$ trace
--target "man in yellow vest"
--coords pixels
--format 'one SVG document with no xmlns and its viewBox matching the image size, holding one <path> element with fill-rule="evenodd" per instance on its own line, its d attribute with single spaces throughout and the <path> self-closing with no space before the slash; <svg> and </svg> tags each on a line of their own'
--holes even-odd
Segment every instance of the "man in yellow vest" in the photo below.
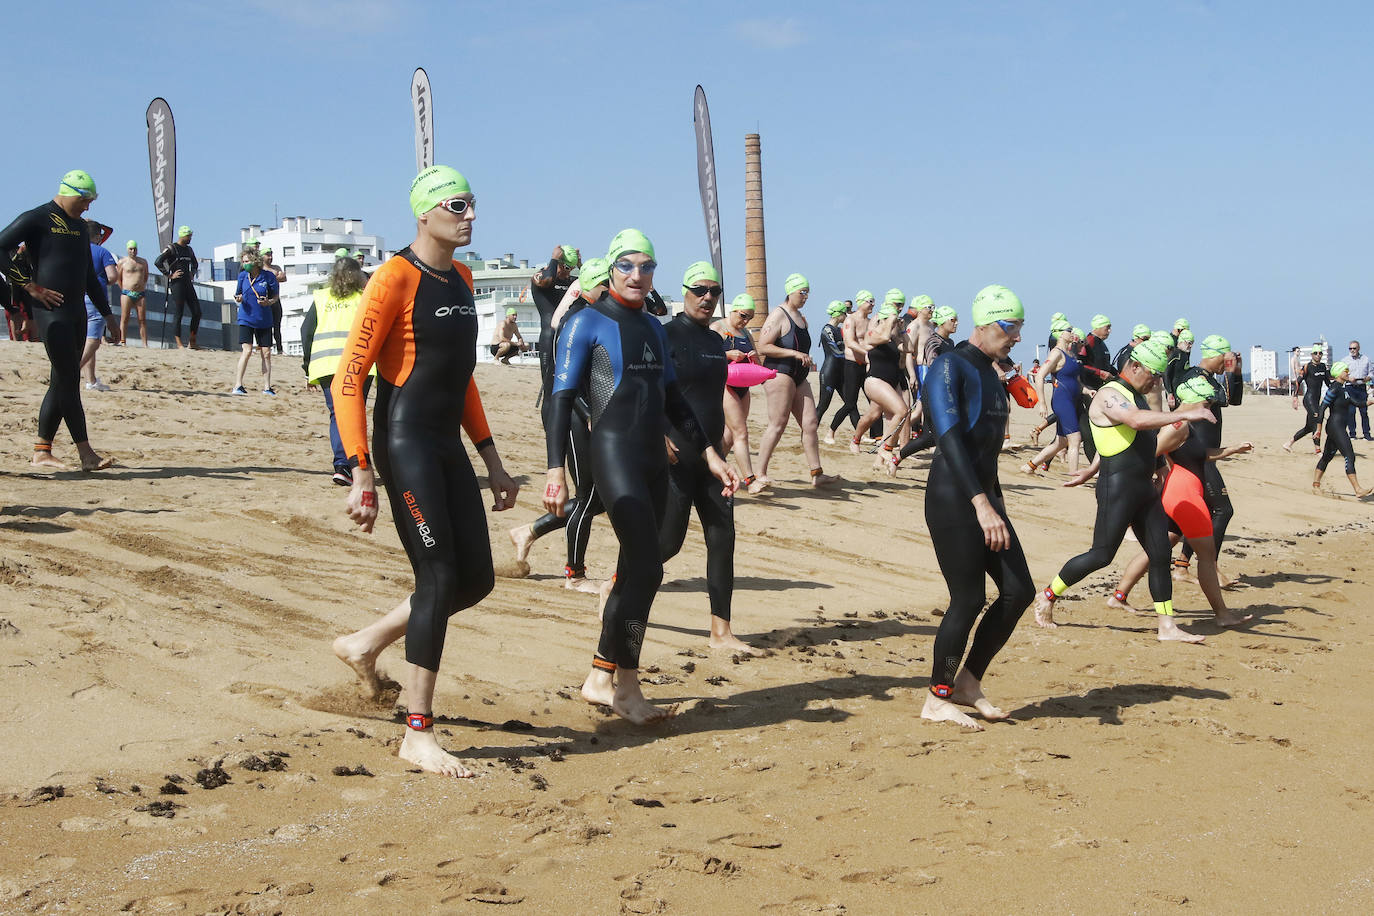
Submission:
<svg viewBox="0 0 1374 916">
<path fill-rule="evenodd" d="M 336 423 L 330 387 L 358 306 L 361 302 L 367 279 L 357 261 L 350 257 L 336 258 L 327 284 L 313 293 L 314 302 L 305 317 L 301 330 L 303 365 L 310 388 L 322 388 L 329 415 L 329 432 L 333 455 L 332 481 L 339 486 L 352 486 L 352 473 Z M 367 388 L 375 375 L 375 366 L 367 381 Z"/>
</svg>

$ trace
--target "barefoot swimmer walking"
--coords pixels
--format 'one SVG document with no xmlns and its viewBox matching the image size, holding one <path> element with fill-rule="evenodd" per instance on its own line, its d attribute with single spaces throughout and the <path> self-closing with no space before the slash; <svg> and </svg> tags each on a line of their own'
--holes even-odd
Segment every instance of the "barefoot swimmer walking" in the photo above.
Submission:
<svg viewBox="0 0 1374 916">
<path fill-rule="evenodd" d="M 642 694 L 637 672 L 650 609 L 664 573 L 659 544 L 659 521 L 663 516 L 668 480 L 668 464 L 664 440 L 664 416 L 724 488 L 724 495 L 732 495 L 740 481 L 712 446 L 678 386 L 663 326 L 642 311 L 656 265 L 653 244 L 639 231 L 627 228 L 613 238 L 606 259 L 612 264 L 610 294 L 571 317 L 559 332 L 551 422 L 546 438 L 548 461 L 544 502 L 546 510 L 562 515 L 567 498 L 565 462 L 574 399 L 580 390 L 586 391 L 591 414 L 591 473 L 620 544 L 616 575 L 604 608 L 600 641 L 581 692 L 589 702 L 610 706 L 615 713 L 636 724 L 654 723 L 670 716 L 672 711 L 652 705 Z"/>
<path fill-rule="evenodd" d="M 950 603 L 935 637 L 932 674 L 921 717 L 934 721 L 946 721 L 979 731 L 983 727 L 958 707 L 973 707 L 987 720 L 1004 719 L 1007 715 L 985 698 L 980 684 L 992 659 L 1005 644 L 1033 597 L 1034 587 L 1021 544 L 1008 517 L 1000 486 L 997 463 L 1009 410 L 1008 396 L 993 362 L 1006 357 L 1019 338 L 1025 315 L 1023 305 L 1011 290 L 995 284 L 980 291 L 972 303 L 973 332 L 969 339 L 937 357 L 927 370 L 924 387 L 925 418 L 938 437 L 926 491 L 925 516 L 936 557 L 950 593 Z M 963 656 L 977 617 L 986 604 L 986 577 L 991 577 L 999 591 L 979 625 L 966 660 Z"/>
<path fill-rule="evenodd" d="M 418 226 L 415 240 L 383 265 L 368 282 L 331 387 L 339 431 L 354 472 L 346 512 L 364 531 L 371 532 L 378 513 L 373 460 L 387 485 L 393 520 L 416 577 L 414 593 L 375 623 L 334 641 L 334 653 L 356 671 L 370 695 L 380 692 L 375 660 L 383 649 L 404 635 L 407 660 L 412 666 L 406 687 L 407 727 L 398 755 L 425 771 L 465 778 L 475 775 L 439 745 L 433 730 L 432 701 L 449 617 L 483 599 L 495 586 L 490 541 L 476 476 L 457 432 L 460 424 L 485 463 L 496 512 L 513 507 L 518 487 L 505 471 L 489 430 L 473 374 L 478 324 L 470 270 L 451 258 L 455 249 L 470 244 L 475 204 L 467 179 L 449 166 L 434 166 L 421 172 L 411 185 L 410 204 Z M 365 382 L 375 362 L 378 374 L 373 437 L 375 456 L 367 448 Z"/>
<path fill-rule="evenodd" d="M 38 467 L 60 470 L 68 467 L 52 455 L 52 442 L 64 421 L 80 457 L 81 469 L 89 471 L 107 468 L 114 462 L 97 454 L 89 444 L 85 414 L 81 399 L 80 366 L 87 328 L 86 295 L 106 321 L 112 317 L 105 290 L 96 276 L 84 214 L 97 197 L 96 183 L 85 171 L 73 170 L 63 176 L 53 200 L 19 216 L 0 235 L 0 266 L 15 289 L 22 289 L 31 304 L 33 321 L 51 364 L 50 382 L 39 411 L 38 436 L 31 462 Z M 26 246 L 27 262 L 12 260 L 12 253 L 22 243 Z"/>
<path fill-rule="evenodd" d="M 1158 621 L 1158 639 L 1200 643 L 1203 637 L 1184 632 L 1174 621 L 1167 517 L 1153 479 L 1157 468 L 1157 430 L 1181 420 L 1211 423 L 1213 412 L 1201 405 L 1172 413 L 1148 409 L 1144 394 L 1157 384 L 1167 367 L 1167 351 L 1163 342 L 1153 338 L 1135 347 L 1118 378 L 1102 386 L 1088 410 L 1089 427 L 1096 442 L 1101 472 L 1096 490 L 1097 510 L 1092 549 L 1068 561 L 1036 600 L 1035 622 L 1042 627 L 1054 627 L 1052 608 L 1054 601 L 1076 583 L 1111 563 L 1129 527 L 1149 557 L 1149 585 Z"/>
</svg>

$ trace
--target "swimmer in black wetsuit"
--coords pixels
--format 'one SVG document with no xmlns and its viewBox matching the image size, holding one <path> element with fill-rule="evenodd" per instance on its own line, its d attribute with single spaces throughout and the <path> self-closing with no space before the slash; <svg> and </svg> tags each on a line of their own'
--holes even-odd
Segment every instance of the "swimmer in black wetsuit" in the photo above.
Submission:
<svg viewBox="0 0 1374 916">
<path fill-rule="evenodd" d="M 561 332 L 555 376 L 553 422 L 547 437 L 548 463 L 544 501 L 546 510 L 561 515 L 567 499 L 565 466 L 567 435 L 577 390 L 586 388 L 591 412 L 591 460 L 594 477 L 620 544 L 616 575 L 604 608 L 600 642 L 582 692 L 589 702 L 610 706 L 615 713 L 639 725 L 660 721 L 673 712 L 648 703 L 639 687 L 638 668 L 649 612 L 664 573 L 658 535 L 667 489 L 667 457 L 663 436 L 665 415 L 731 496 L 739 484 L 738 478 L 711 446 L 677 384 L 662 325 L 641 310 L 653 281 L 654 247 L 642 233 L 628 228 L 613 239 L 606 259 L 613 265 L 609 295 L 571 318 Z"/>
<path fill-rule="evenodd" d="M 414 593 L 373 624 L 334 641 L 334 653 L 354 670 L 372 699 L 381 692 L 375 661 L 384 648 L 404 636 L 406 659 L 412 666 L 406 686 L 407 726 L 398 755 L 424 770 L 457 778 L 476 775 L 440 746 L 433 731 L 433 696 L 449 618 L 487 596 L 495 582 L 485 511 L 477 479 L 458 433 L 460 424 L 484 462 L 496 512 L 513 507 L 518 487 L 505 471 L 492 439 L 473 374 L 476 359 L 477 317 L 470 269 L 452 258 L 455 248 L 470 245 L 475 202 L 466 178 L 446 165 L 422 170 L 411 185 L 410 204 L 418 225 L 415 241 L 382 265 L 369 281 L 351 327 L 331 389 L 340 435 L 354 472 L 346 512 L 364 531 L 371 531 L 378 514 L 374 469 L 366 434 L 366 381 L 371 366 L 377 366 L 377 395 L 373 413 L 375 463 L 387 485 L 392 518 L 415 574 Z"/>
<path fill-rule="evenodd" d="M 800 312 L 810 294 L 809 282 L 803 275 L 793 273 L 785 281 L 786 300 L 770 312 L 759 334 L 757 346 L 765 367 L 775 369 L 778 375 L 762 384 L 767 395 L 769 420 L 760 442 L 757 480 L 748 488 L 752 494 L 771 485 L 768 469 L 772 455 L 786 428 L 789 417 L 795 417 L 801 431 L 803 452 L 809 465 L 812 486 L 823 486 L 837 482 L 838 477 L 824 474 L 819 455 L 818 425 L 812 389 L 807 377 L 815 364 L 810 354 L 811 340 L 805 317 Z"/>
<path fill-rule="evenodd" d="M 517 560 L 524 563 L 534 542 L 547 533 L 566 528 L 567 561 L 564 570 L 564 588 L 594 593 L 599 591 L 600 583 L 586 578 L 585 559 L 593 517 L 605 511 L 597 495 L 590 465 L 589 413 L 584 395 L 580 394 L 574 399 L 574 415 L 569 431 L 567 468 L 574 487 L 574 497 L 568 501 L 563 516 L 547 512 L 531 524 L 510 530 L 509 535 L 516 549 Z M 609 277 L 609 264 L 603 258 L 591 258 L 583 263 L 579 277 L 568 288 L 551 316 L 548 388 L 543 397 L 545 425 L 550 421 L 552 403 L 551 394 L 552 374 L 559 331 L 568 319 L 589 304 L 598 301 L 605 293 Z"/>
<path fill-rule="evenodd" d="M 986 699 L 980 685 L 990 663 L 1007 641 L 1035 593 L 1023 550 L 1008 517 L 998 477 L 998 460 L 1009 410 L 1008 396 L 993 361 L 1006 357 L 1019 338 L 1025 312 L 1018 298 L 1005 287 L 993 285 L 979 292 L 972 305 L 974 330 L 969 340 L 941 355 L 928 367 L 923 393 L 925 417 L 937 436 L 937 447 L 927 486 L 924 511 L 935 554 L 950 593 L 950 604 L 935 636 L 932 674 L 921 718 L 949 722 L 980 731 L 983 726 L 958 707 L 975 707 L 985 720 L 1005 719 L 1007 714 Z M 963 656 L 979 613 L 986 604 L 986 577 L 991 577 L 999 591 L 980 622 L 967 660 Z"/>
<path fill-rule="evenodd" d="M 1320 414 L 1324 391 L 1331 386 L 1331 372 L 1323 361 L 1325 346 L 1317 345 L 1312 348 L 1310 362 L 1300 369 L 1292 404 L 1294 410 L 1299 409 L 1299 393 L 1297 389 L 1301 389 L 1301 397 L 1306 414 L 1304 426 L 1296 432 L 1283 447 L 1285 451 L 1290 451 L 1299 438 L 1312 433 L 1316 453 L 1321 453 L 1321 433 Z"/>
<path fill-rule="evenodd" d="M 706 579 L 710 606 L 710 647 L 759 655 L 763 653 L 739 640 L 731 630 L 731 610 L 734 575 L 735 530 L 732 497 L 723 494 L 718 482 L 679 431 L 671 428 L 668 433 L 671 450 L 667 499 L 659 531 L 662 556 L 665 562 L 678 554 L 685 538 L 691 513 L 695 506 L 707 549 Z M 710 329 L 711 320 L 723 293 L 719 276 L 711 262 L 699 261 L 687 267 L 683 282 L 683 311 L 664 326 L 670 355 L 679 386 L 708 441 L 721 453 L 725 426 L 723 399 L 728 364 L 721 336 Z"/>
<path fill-rule="evenodd" d="M 1157 458 L 1157 430 L 1179 420 L 1209 422 L 1213 414 L 1201 405 L 1172 413 L 1149 410 L 1144 394 L 1159 381 L 1167 366 L 1167 349 L 1161 341 L 1151 340 L 1136 347 L 1119 378 L 1105 384 L 1093 401 L 1088 417 L 1090 432 L 1096 438 L 1101 471 L 1096 491 L 1097 511 L 1092 548 L 1064 564 L 1058 575 L 1036 600 L 1035 621 L 1041 627 L 1056 627 L 1052 614 L 1053 603 L 1074 584 L 1111 563 L 1129 527 L 1149 557 L 1149 585 L 1158 621 L 1158 640 L 1200 643 L 1203 637 L 1181 630 L 1174 619 L 1169 561 L 1170 551 L 1168 521 L 1153 478 L 1163 463 Z"/>
<path fill-rule="evenodd" d="M 1231 373 L 1225 373 L 1229 357 L 1234 358 L 1228 340 L 1220 335 L 1210 335 L 1201 342 L 1201 357 L 1199 363 L 1183 374 L 1180 385 L 1194 378 L 1205 378 L 1212 386 L 1217 396 L 1209 403 L 1214 422 L 1199 428 L 1199 434 L 1209 449 L 1222 448 L 1223 415 L 1222 409 L 1238 402 L 1240 394 L 1236 387 Z M 1226 532 L 1234 515 L 1234 508 L 1218 462 L 1208 462 L 1205 467 L 1204 494 L 1212 513 L 1215 543 L 1219 562 Z M 1177 560 L 1173 564 L 1173 576 L 1180 579 L 1190 578 L 1189 569 L 1193 548 L 1185 542 Z M 1186 319 L 1178 319 L 1175 333 L 1189 330 Z M 1224 587 L 1231 583 L 1223 574 L 1218 573 Z M 1216 373 L 1223 373 L 1224 385 L 1215 378 Z"/>
<path fill-rule="evenodd" d="M 33 466 L 63 470 L 68 467 L 52 455 L 52 442 L 64 420 L 85 471 L 109 468 L 114 460 L 98 455 L 89 444 L 84 410 L 81 399 L 80 363 L 85 342 L 87 319 L 85 299 L 88 295 L 100 314 L 108 320 L 111 316 L 106 293 L 95 272 L 84 214 L 97 197 L 96 184 L 86 172 L 75 169 L 63 176 L 53 200 L 21 215 L 0 233 L 0 267 L 17 290 L 22 288 L 29 302 L 38 335 L 44 345 L 53 371 L 38 416 L 38 440 L 34 447 Z M 27 256 L 18 260 L 12 255 L 22 242 Z M 116 342 L 119 335 L 111 323 Z"/>
<path fill-rule="evenodd" d="M 571 272 L 581 265 L 580 251 L 571 245 L 555 246 L 549 263 L 530 279 L 530 294 L 540 320 L 538 347 L 541 377 L 541 419 L 547 432 L 556 334 L 554 328 L 553 317 L 573 282 Z"/>
<path fill-rule="evenodd" d="M 1351 397 L 1350 390 L 1351 386 L 1349 367 L 1345 362 L 1336 362 L 1331 369 L 1331 384 L 1322 400 L 1318 413 L 1318 423 L 1326 416 L 1327 440 L 1316 467 L 1313 483 L 1314 492 L 1320 493 L 1322 477 L 1326 468 L 1338 450 L 1345 459 L 1345 471 L 1357 498 L 1362 499 L 1370 494 L 1374 489 L 1361 488 L 1355 470 L 1356 457 L 1351 442 L 1347 426 L 1351 409 L 1360 402 Z"/>
<path fill-rule="evenodd" d="M 153 264 L 166 276 L 168 300 L 175 305 L 174 322 L 174 338 L 177 348 L 182 348 L 181 323 L 184 309 L 190 309 L 190 320 L 188 346 L 192 349 L 197 349 L 197 334 L 202 315 L 201 308 L 193 283 L 198 269 L 198 259 L 189 244 L 193 234 L 190 227 L 183 225 L 178 229 L 178 241 L 173 243 L 156 258 Z"/>
</svg>

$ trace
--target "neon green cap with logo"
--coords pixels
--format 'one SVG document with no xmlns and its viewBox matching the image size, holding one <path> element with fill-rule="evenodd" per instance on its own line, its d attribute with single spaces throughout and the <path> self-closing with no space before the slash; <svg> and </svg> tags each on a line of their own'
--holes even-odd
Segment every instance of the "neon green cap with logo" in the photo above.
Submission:
<svg viewBox="0 0 1374 916">
<path fill-rule="evenodd" d="M 951 320 L 957 320 L 958 316 L 957 310 L 949 306 L 939 306 L 934 311 L 932 320 L 937 326 L 945 323 Z"/>
<path fill-rule="evenodd" d="M 126 249 L 132 250 L 138 248 L 138 243 L 134 240 L 129 240 L 126 244 Z"/>
<path fill-rule="evenodd" d="M 1134 326 L 1132 333 L 1133 338 L 1142 340 L 1147 339 L 1151 336 L 1151 331 L 1148 325 L 1142 323 Z"/>
<path fill-rule="evenodd" d="M 192 229 L 186 225 L 181 225 L 178 230 L 178 238 L 184 238 L 192 236 Z"/>
<path fill-rule="evenodd" d="M 561 260 L 565 265 L 571 269 L 575 269 L 579 267 L 581 263 L 580 250 L 573 246 L 565 244 L 560 246 L 562 254 Z"/>
<path fill-rule="evenodd" d="M 1185 329 L 1178 332 L 1177 339 L 1179 344 L 1194 342 L 1195 337 L 1192 331 Z"/>
<path fill-rule="evenodd" d="M 1311 351 L 1315 353 L 1325 354 L 1325 347 L 1322 345 L 1316 344 L 1312 346 Z"/>
<path fill-rule="evenodd" d="M 1148 339 L 1168 339 L 1168 341 L 1172 342 L 1173 336 L 1170 331 L 1157 329 L 1151 332 Z"/>
<path fill-rule="evenodd" d="M 1065 313 L 1061 312 L 1054 312 L 1051 317 L 1051 323 L 1052 325 L 1058 322 L 1068 321 Z"/>
<path fill-rule="evenodd" d="M 1224 337 L 1220 335 L 1210 335 L 1203 340 L 1201 346 L 1201 353 L 1204 358 L 1215 356 L 1223 355 L 1231 351 L 1231 346 L 1228 340 Z"/>
<path fill-rule="evenodd" d="M 621 231 L 614 236 L 608 248 L 607 261 L 612 264 L 626 254 L 638 252 L 646 255 L 651 259 L 655 258 L 653 243 L 640 230 L 628 228 Z"/>
<path fill-rule="evenodd" d="M 689 265 L 685 271 L 682 284 L 684 289 L 698 284 L 704 280 L 709 280 L 718 284 L 722 283 L 721 277 L 711 262 L 705 261 L 697 261 Z"/>
<path fill-rule="evenodd" d="M 95 200 L 98 196 L 94 180 L 88 173 L 82 170 L 70 170 L 60 180 L 59 188 L 56 196 L 72 196 Z"/>
<path fill-rule="evenodd" d="M 464 193 L 471 193 L 471 188 L 467 179 L 458 171 L 448 166 L 434 165 L 420 172 L 413 181 L 410 189 L 409 200 L 413 214 L 417 217 L 432 210 L 442 202 Z"/>
<path fill-rule="evenodd" d="M 900 288 L 891 288 L 885 294 L 883 305 L 895 305 L 899 306 L 905 304 L 905 294 Z"/>
<path fill-rule="evenodd" d="M 929 309 L 934 309 L 933 299 L 930 296 L 922 294 L 913 298 L 909 306 L 914 310 Z"/>
<path fill-rule="evenodd" d="M 984 326 L 1000 320 L 1024 320 L 1024 308 L 1018 297 L 1004 285 L 994 284 L 981 289 L 972 302 L 972 318 L 974 326 Z"/>
<path fill-rule="evenodd" d="M 886 302 L 877 309 L 877 318 L 882 319 L 894 317 L 898 314 L 898 304 L 891 302 Z"/>
<path fill-rule="evenodd" d="M 844 302 L 840 300 L 832 300 L 828 305 L 826 310 L 828 315 L 832 317 L 847 314 L 848 309 Z"/>
<path fill-rule="evenodd" d="M 357 249 L 353 249 L 351 256 L 352 257 L 357 260 L 362 260 L 364 256 L 363 250 Z"/>
<path fill-rule="evenodd" d="M 270 247 L 265 247 L 261 249 L 261 253 L 266 254 L 272 253 L 273 249 Z"/>
<path fill-rule="evenodd" d="M 1338 378 L 1343 373 L 1349 370 L 1348 364 L 1344 362 L 1336 362 L 1331 368 L 1331 378 Z"/>
<path fill-rule="evenodd" d="M 739 293 L 732 301 L 730 308 L 731 311 L 756 311 L 756 303 L 754 298 L 748 293 Z"/>
<path fill-rule="evenodd" d="M 1065 318 L 1061 318 L 1054 321 L 1051 326 L 1051 333 L 1056 335 L 1061 334 L 1066 331 L 1072 331 L 1072 324 Z"/>
<path fill-rule="evenodd" d="M 1090 328 L 1094 330 L 1100 328 L 1110 326 L 1112 323 L 1109 317 L 1100 313 L 1093 316 L 1091 320 Z"/>
<path fill-rule="evenodd" d="M 1181 383 L 1176 389 L 1176 394 L 1179 401 L 1186 404 L 1202 402 L 1215 399 L 1216 395 L 1211 383 L 1204 377 L 1198 376 Z"/>
<path fill-rule="evenodd" d="M 609 278 L 610 266 L 609 262 L 602 258 L 595 257 L 586 260 L 582 264 L 579 276 L 579 286 L 585 291 L 608 282 Z"/>
<path fill-rule="evenodd" d="M 513 307 L 509 307 L 506 311 L 506 316 L 513 316 L 517 315 L 517 309 Z"/>
<path fill-rule="evenodd" d="M 1190 322 L 1185 318 L 1178 318 L 1174 324 L 1173 329 L 1176 332 L 1180 330 L 1185 330 L 1190 329 Z"/>
<path fill-rule="evenodd" d="M 334 252 L 334 258 L 339 259 L 351 257 L 349 250 L 345 247 L 339 247 Z"/>
<path fill-rule="evenodd" d="M 864 301 L 875 301 L 874 293 L 866 289 L 861 289 L 855 294 L 854 301 L 856 306 L 857 306 Z"/>
<path fill-rule="evenodd" d="M 1154 373 L 1163 373 L 1167 367 L 1168 356 L 1166 344 L 1158 339 L 1152 338 L 1137 345 L 1132 349 L 1130 359 Z"/>
<path fill-rule="evenodd" d="M 1070 329 L 1073 336 L 1078 339 L 1081 340 L 1085 339 L 1085 334 L 1083 329 L 1075 326 Z"/>
<path fill-rule="evenodd" d="M 789 296 L 802 290 L 809 290 L 810 286 L 809 282 L 805 276 L 799 273 L 792 273 L 786 278 L 784 286 L 785 294 Z"/>
</svg>

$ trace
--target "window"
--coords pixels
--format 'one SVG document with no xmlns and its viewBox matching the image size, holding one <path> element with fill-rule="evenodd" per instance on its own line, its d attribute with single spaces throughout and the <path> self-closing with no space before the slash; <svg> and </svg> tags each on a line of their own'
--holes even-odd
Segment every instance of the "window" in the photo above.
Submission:
<svg viewBox="0 0 1374 916">
<path fill-rule="evenodd" d="M 302 252 L 312 252 L 316 250 L 314 245 L 302 245 Z"/>
<path fill-rule="evenodd" d="M 283 246 L 282 253 L 284 257 L 290 256 L 294 256 L 296 253 L 295 246 Z"/>
</svg>

